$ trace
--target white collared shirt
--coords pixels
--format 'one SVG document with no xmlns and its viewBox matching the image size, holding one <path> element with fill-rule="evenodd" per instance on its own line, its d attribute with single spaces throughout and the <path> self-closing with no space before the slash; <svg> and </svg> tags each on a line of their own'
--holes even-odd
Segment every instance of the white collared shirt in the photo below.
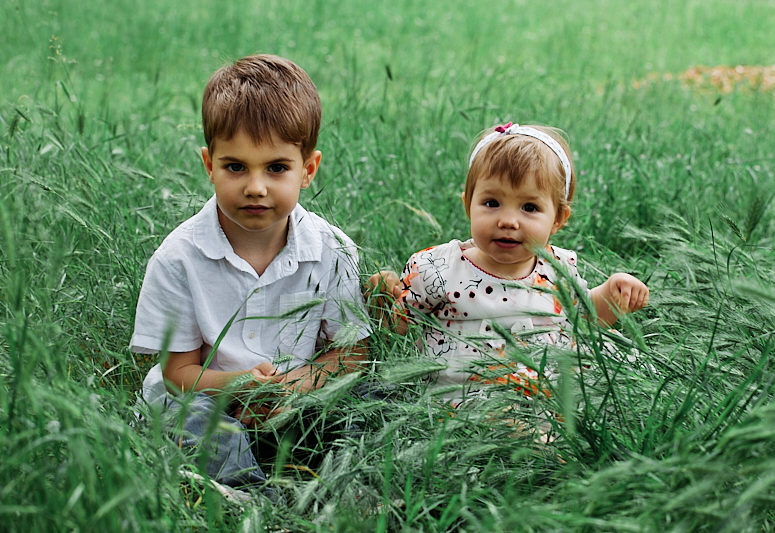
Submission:
<svg viewBox="0 0 775 533">
<path fill-rule="evenodd" d="M 273 363 L 281 371 L 310 362 L 325 341 L 332 341 L 337 331 L 353 343 L 369 335 L 358 276 L 358 260 L 355 245 L 342 231 L 297 204 L 290 216 L 287 244 L 272 261 L 261 276 L 243 259 L 234 252 L 218 221 L 216 203 L 214 195 L 198 213 L 180 225 L 167 236 L 149 261 L 136 309 L 135 327 L 130 345 L 133 352 L 156 353 L 165 348 L 170 352 L 185 352 L 203 347 L 203 364 L 213 345 L 218 349 L 207 368 L 226 371 L 246 370 L 266 361 Z M 165 391 L 160 366 L 156 365 L 145 378 L 143 389 L 143 397 L 149 402 Z"/>
</svg>

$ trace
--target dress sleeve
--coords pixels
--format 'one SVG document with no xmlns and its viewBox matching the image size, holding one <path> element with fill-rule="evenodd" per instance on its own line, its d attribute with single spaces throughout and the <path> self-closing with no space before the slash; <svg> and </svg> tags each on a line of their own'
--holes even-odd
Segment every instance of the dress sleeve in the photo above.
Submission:
<svg viewBox="0 0 775 533">
<path fill-rule="evenodd" d="M 553 248 L 554 256 L 566 270 L 569 277 L 573 282 L 571 287 L 572 293 L 577 295 L 574 299 L 574 303 L 578 305 L 578 296 L 589 297 L 590 290 L 585 279 L 582 278 L 578 270 L 577 263 L 577 256 L 576 252 L 559 248 Z"/>
<path fill-rule="evenodd" d="M 401 282 L 402 292 L 400 298 L 406 309 L 407 313 L 411 318 L 412 313 L 433 314 L 445 305 L 446 299 L 446 287 L 444 273 L 449 267 L 447 259 L 442 255 L 436 253 L 436 248 L 434 247 L 416 253 L 410 257 L 403 270 Z"/>
</svg>

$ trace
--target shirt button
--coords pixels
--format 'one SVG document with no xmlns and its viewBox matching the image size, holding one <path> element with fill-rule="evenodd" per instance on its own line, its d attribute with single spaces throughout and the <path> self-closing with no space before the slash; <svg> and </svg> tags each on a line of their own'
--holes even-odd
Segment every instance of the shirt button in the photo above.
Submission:
<svg viewBox="0 0 775 533">
<path fill-rule="evenodd" d="M 255 337 L 255 333 L 254 331 L 250 331 L 248 335 L 249 338 L 252 339 Z"/>
</svg>

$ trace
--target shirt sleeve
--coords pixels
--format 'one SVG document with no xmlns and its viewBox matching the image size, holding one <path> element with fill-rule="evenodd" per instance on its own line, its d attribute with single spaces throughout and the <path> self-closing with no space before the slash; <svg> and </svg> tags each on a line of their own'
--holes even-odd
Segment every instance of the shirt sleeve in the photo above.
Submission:
<svg viewBox="0 0 775 533">
<path fill-rule="evenodd" d="M 164 347 L 173 352 L 187 352 L 202 346 L 202 336 L 194 315 L 192 296 L 185 279 L 184 271 L 178 272 L 158 251 L 151 258 L 148 264 L 137 304 L 134 331 L 130 344 L 131 350 L 140 353 L 157 353 Z"/>
<path fill-rule="evenodd" d="M 353 345 L 370 335 L 371 331 L 368 325 L 368 317 L 362 296 L 358 264 L 358 254 L 355 245 L 341 232 L 335 233 L 336 241 L 333 246 L 327 292 L 321 320 L 320 334 L 325 341 L 335 341 L 343 345 Z"/>
</svg>

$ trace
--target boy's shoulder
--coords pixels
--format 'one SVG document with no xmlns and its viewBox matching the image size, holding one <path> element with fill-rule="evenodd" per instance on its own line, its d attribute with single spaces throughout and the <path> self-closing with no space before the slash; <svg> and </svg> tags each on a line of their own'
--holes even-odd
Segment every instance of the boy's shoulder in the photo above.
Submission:
<svg viewBox="0 0 775 533">
<path fill-rule="evenodd" d="M 203 255 L 212 255 L 216 250 L 210 248 L 222 247 L 219 237 L 216 202 L 214 195 L 204 205 L 199 211 L 189 218 L 182 222 L 166 236 L 153 254 L 155 258 L 170 257 L 183 257 Z M 202 249 L 202 243 L 208 243 L 207 249 Z"/>
<path fill-rule="evenodd" d="M 291 215 L 293 225 L 297 233 L 295 237 L 302 250 L 316 251 L 319 245 L 322 252 L 330 251 L 339 254 L 343 253 L 350 255 L 357 253 L 357 249 L 354 243 L 345 232 L 316 213 L 307 210 L 298 203 Z"/>
</svg>

